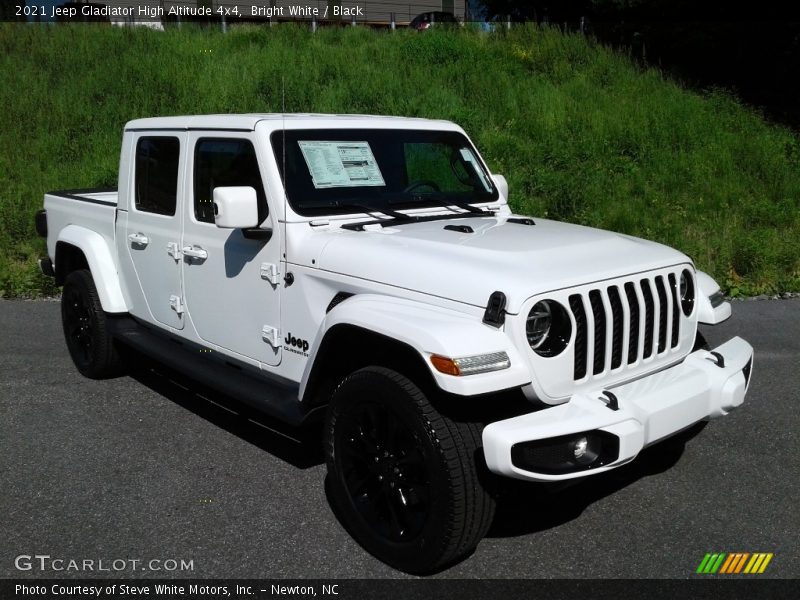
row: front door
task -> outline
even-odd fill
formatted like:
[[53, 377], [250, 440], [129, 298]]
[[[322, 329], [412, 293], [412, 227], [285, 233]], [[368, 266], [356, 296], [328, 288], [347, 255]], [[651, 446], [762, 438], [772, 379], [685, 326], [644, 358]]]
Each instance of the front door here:
[[278, 330], [280, 315], [278, 266], [280, 262], [280, 232], [276, 226], [270, 239], [247, 239], [242, 231], [218, 228], [214, 222], [213, 189], [217, 187], [246, 186], [255, 188], [259, 202], [259, 223], [268, 218], [268, 206], [252, 134], [228, 132], [192, 132], [189, 136], [189, 167], [186, 178], [187, 198], [184, 209], [183, 252], [183, 281], [187, 310], [198, 334], [206, 343], [218, 346], [238, 355], [270, 365], [277, 365], [280, 361], [280, 338]]
[[[187, 138], [185, 133], [152, 135], [148, 133], [142, 133], [135, 136], [133, 196], [128, 210], [124, 241], [130, 256], [147, 305], [149, 316], [153, 321], [177, 329], [182, 329], [184, 324], [179, 245], [182, 219], [177, 200], [184, 196], [181, 173], [181, 154]], [[150, 320], [142, 311], [137, 311], [137, 316]]]

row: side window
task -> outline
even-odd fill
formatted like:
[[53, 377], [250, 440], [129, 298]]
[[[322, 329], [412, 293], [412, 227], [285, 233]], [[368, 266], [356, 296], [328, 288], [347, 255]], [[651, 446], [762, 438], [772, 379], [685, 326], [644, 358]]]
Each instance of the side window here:
[[135, 203], [136, 209], [141, 211], [171, 216], [175, 214], [176, 209], [180, 146], [179, 139], [172, 137], [144, 137], [139, 139], [136, 147], [135, 170]]
[[245, 139], [202, 139], [197, 142], [194, 160], [194, 213], [197, 221], [209, 223], [214, 223], [213, 199], [213, 191], [216, 187], [239, 186], [247, 186], [255, 188], [258, 199], [259, 222], [263, 221], [268, 215], [266, 199], [254, 147], [250, 141]]

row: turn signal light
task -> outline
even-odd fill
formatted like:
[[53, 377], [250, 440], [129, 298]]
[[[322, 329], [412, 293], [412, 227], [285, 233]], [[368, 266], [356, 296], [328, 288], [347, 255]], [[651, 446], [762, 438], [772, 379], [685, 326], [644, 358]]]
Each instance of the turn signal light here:
[[458, 366], [453, 359], [437, 355], [432, 355], [430, 359], [436, 370], [442, 373], [455, 376], [459, 376], [461, 372]]
[[505, 352], [496, 352], [487, 354], [458, 358], [451, 358], [438, 355], [433, 355], [429, 358], [436, 370], [442, 373], [455, 376], [464, 376], [506, 369], [510, 367], [510, 360], [508, 356]]

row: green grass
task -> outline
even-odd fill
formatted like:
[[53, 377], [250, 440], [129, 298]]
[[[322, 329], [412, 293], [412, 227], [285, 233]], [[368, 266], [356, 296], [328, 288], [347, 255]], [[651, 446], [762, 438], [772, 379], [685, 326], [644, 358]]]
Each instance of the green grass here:
[[286, 111], [394, 114], [451, 119], [465, 127], [494, 170], [508, 176], [512, 206], [520, 212], [605, 228], [664, 242], [689, 254], [733, 295], [800, 291], [800, 139], [790, 131], [769, 124], [725, 92], [692, 93], [653, 70], [642, 71], [624, 57], [578, 36], [526, 27], [490, 37], [467, 31], [378, 33], [361, 28], [328, 29], [312, 35], [304, 27], [234, 28], [227, 35], [208, 30], [156, 31], [87, 26], [38, 26], [0, 24], [0, 212], [0, 296], [31, 296], [54, 291], [36, 270], [35, 259], [44, 253], [44, 244], [34, 236], [32, 220], [46, 190], [115, 184], [122, 127], [128, 119], [175, 114], [281, 111], [283, 81]]

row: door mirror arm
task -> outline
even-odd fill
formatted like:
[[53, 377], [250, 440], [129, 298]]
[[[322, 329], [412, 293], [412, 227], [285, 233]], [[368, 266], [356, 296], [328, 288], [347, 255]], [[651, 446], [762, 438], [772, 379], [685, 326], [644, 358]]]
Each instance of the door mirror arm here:
[[252, 227], [254, 228], [245, 228], [241, 230], [244, 238], [251, 240], [255, 240], [265, 242], [269, 241], [273, 235], [273, 231], [272, 227], [264, 228]]

